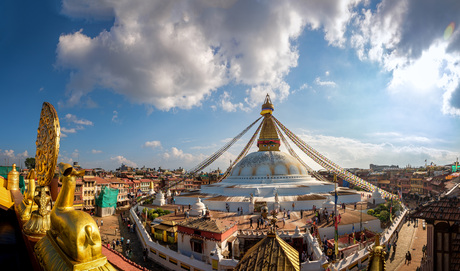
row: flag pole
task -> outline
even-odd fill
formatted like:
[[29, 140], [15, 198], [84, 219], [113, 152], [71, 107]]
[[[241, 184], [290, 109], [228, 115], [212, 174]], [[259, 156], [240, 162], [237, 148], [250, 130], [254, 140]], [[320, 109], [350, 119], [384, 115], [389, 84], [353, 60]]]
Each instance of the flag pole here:
[[337, 203], [338, 199], [337, 190], [337, 176], [338, 175], [334, 174], [335, 192], [335, 203], [334, 207], [335, 209], [334, 211], [335, 215], [334, 219], [335, 227], [335, 241], [334, 241], [336, 260], [338, 256], [338, 228], [337, 209]]

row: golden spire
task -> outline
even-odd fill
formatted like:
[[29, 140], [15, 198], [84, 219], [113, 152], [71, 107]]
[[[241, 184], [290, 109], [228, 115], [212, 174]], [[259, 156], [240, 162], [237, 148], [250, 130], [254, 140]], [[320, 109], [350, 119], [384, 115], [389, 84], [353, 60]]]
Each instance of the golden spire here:
[[261, 113], [264, 117], [262, 128], [259, 137], [257, 144], [259, 151], [279, 151], [280, 140], [275, 127], [275, 124], [272, 118], [272, 112], [274, 111], [274, 107], [272, 103], [268, 94], [267, 95], [264, 104], [262, 105], [262, 109]]

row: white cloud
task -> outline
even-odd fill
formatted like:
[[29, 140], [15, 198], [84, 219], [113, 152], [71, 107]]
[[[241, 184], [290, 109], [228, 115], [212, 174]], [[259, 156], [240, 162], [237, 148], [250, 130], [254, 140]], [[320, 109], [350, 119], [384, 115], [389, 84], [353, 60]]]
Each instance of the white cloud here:
[[102, 150], [98, 150], [92, 149], [91, 152], [93, 154], [98, 154], [102, 153]]
[[242, 110], [243, 111], [247, 111], [251, 110], [249, 108], [244, 106], [242, 102], [234, 104], [230, 101], [231, 98], [229, 93], [225, 91], [224, 92], [220, 98], [220, 105], [224, 111], [230, 112], [234, 112], [238, 109]]
[[62, 127], [61, 126], [61, 131], [65, 133], [76, 133], [76, 129], [74, 128], [66, 129], [68, 128]]
[[[23, 166], [24, 159], [29, 157], [29, 154], [27, 150], [21, 153], [15, 154], [15, 151], [11, 149], [9, 150], [4, 150], [0, 149], [0, 164], [2, 165], [6, 165], [10, 166], [14, 163], [15, 163], [19, 166]], [[21, 162], [21, 165], [19, 165], [19, 162]]]
[[[442, 99], [431, 98], [426, 100], [431, 103], [441, 104], [443, 114], [460, 115], [460, 93], [457, 97], [456, 91], [460, 91], [460, 72], [458, 65], [460, 58], [460, 36], [459, 31], [455, 31], [449, 39], [444, 39], [443, 34], [445, 29], [451, 21], [456, 20], [460, 11], [460, 5], [455, 1], [405, 0], [383, 0], [377, 6], [377, 10], [372, 11], [368, 8], [364, 9], [353, 18], [353, 31], [350, 40], [351, 44], [357, 51], [358, 56], [362, 59], [366, 59], [380, 63], [387, 71], [391, 72], [393, 76], [388, 88], [394, 94], [406, 93], [414, 97], [433, 93], [432, 97], [442, 97]], [[439, 95], [439, 91], [443, 91], [443, 95]]]
[[110, 19], [114, 16], [113, 9], [108, 1], [79, 0], [67, 0], [62, 2], [62, 13], [69, 16], [74, 17], [79, 17], [87, 19], [92, 19], [96, 18], [101, 19]]
[[71, 114], [66, 114], [65, 117], [65, 119], [69, 122], [80, 125], [93, 126], [93, 122], [85, 119], [78, 119], [75, 115]]
[[[63, 13], [72, 17], [102, 19], [113, 16], [115, 23], [109, 31], [105, 30], [94, 37], [87, 36], [82, 30], [60, 36], [57, 48], [57, 66], [73, 71], [67, 89], [69, 97], [66, 103], [73, 105], [79, 103], [86, 95], [97, 87], [108, 88], [138, 103], [151, 104], [161, 110], [168, 110], [175, 107], [187, 109], [199, 105], [215, 90], [229, 83], [248, 85], [246, 102], [252, 107], [255, 102], [260, 103], [259, 96], [268, 93], [276, 94], [281, 101], [289, 95], [289, 87], [283, 79], [297, 63], [299, 55], [295, 42], [307, 24], [310, 29], [322, 29], [330, 44], [342, 46], [345, 40], [344, 33], [348, 22], [354, 15], [352, 10], [361, 0], [303, 1], [191, 1], [187, 2], [177, 1], [125, 0], [115, 1], [86, 1], [64, 0]], [[227, 104], [227, 110], [234, 110], [235, 104]]]
[[331, 87], [335, 87], [338, 85], [335, 82], [331, 81], [320, 81], [322, 80], [318, 77], [316, 77], [314, 81], [315, 84], [319, 86], [326, 86]]
[[[435, 162], [437, 164], [447, 164], [452, 162], [457, 158], [458, 154], [451, 151], [437, 148], [432, 148], [416, 144], [425, 144], [428, 139], [421, 137], [414, 137], [403, 140], [396, 139], [393, 143], [384, 143], [376, 144], [345, 137], [338, 137], [316, 134], [304, 133], [299, 135], [304, 141], [326, 157], [337, 163], [342, 167], [351, 167], [368, 168], [370, 163], [377, 164], [396, 164], [402, 166], [412, 163], [418, 159], [419, 163], [412, 166], [419, 166], [423, 165], [425, 159]], [[307, 159], [307, 164], [317, 169], [321, 167], [311, 160]], [[401, 136], [397, 133], [381, 133], [381, 136]], [[300, 155], [305, 159], [307, 155]], [[299, 154], [301, 152], [296, 148]]]
[[112, 122], [118, 122], [119, 121], [118, 116], [118, 112], [115, 110], [113, 111]]
[[71, 155], [71, 157], [78, 160], [79, 156], [79, 150], [77, 149], [75, 149]]
[[161, 148], [162, 146], [160, 141], [148, 141], [143, 144], [144, 149], [145, 148], [153, 148], [151, 149]]
[[123, 156], [119, 155], [120, 156], [111, 157], [110, 159], [118, 164], [124, 164], [128, 166], [134, 167], [138, 167], [136, 163], [132, 161], [129, 160]]

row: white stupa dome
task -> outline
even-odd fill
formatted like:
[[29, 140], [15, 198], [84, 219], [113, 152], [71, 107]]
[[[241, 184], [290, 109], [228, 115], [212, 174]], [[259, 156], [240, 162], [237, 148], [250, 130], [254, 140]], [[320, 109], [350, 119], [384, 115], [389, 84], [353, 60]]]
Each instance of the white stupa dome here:
[[190, 215], [191, 216], [199, 216], [203, 215], [203, 210], [207, 209], [206, 208], [205, 204], [200, 201], [202, 200], [198, 197], [195, 203], [191, 206]]
[[304, 167], [297, 159], [286, 153], [279, 151], [257, 151], [259, 152], [250, 153], [237, 164], [233, 169], [231, 173], [231, 177], [258, 177], [286, 175], [308, 175]]

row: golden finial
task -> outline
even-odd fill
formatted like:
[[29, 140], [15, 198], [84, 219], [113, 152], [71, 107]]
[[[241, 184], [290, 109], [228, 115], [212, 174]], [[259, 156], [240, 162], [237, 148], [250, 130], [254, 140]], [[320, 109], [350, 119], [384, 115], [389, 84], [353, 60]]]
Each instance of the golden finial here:
[[279, 151], [280, 144], [280, 140], [276, 130], [275, 124], [272, 118], [272, 114], [274, 107], [272, 103], [268, 94], [267, 95], [264, 103], [262, 106], [262, 111], [261, 113], [264, 117], [263, 123], [257, 144], [258, 148], [259, 146], [259, 151]]
[[269, 94], [267, 94], [263, 105], [262, 106], [262, 110], [260, 114], [263, 115], [268, 114], [272, 114], [272, 113], [274, 110], [274, 105], [273, 105], [269, 96]]
[[382, 271], [386, 269], [385, 257], [386, 253], [384, 248], [380, 245], [380, 234], [375, 235], [375, 241], [374, 246], [372, 250], [369, 255], [369, 264], [367, 270], [370, 271]]
[[16, 164], [14, 164], [12, 165], [12, 169], [8, 174], [8, 185], [7, 189], [11, 191], [15, 190], [19, 190], [19, 173], [16, 169]]

